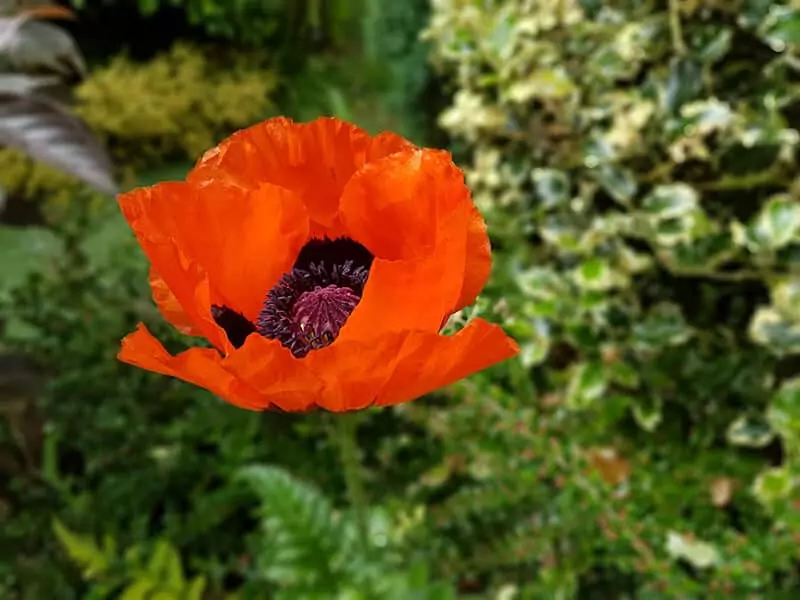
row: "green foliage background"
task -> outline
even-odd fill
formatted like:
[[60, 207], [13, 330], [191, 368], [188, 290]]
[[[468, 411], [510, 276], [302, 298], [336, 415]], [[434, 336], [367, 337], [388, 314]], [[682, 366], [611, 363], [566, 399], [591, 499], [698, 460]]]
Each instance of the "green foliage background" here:
[[[492, 280], [479, 303], [460, 317], [481, 315], [503, 324], [524, 348], [521, 357], [415, 403], [358, 416], [357, 431], [369, 509], [352, 507], [329, 415], [245, 414], [183, 383], [123, 366], [114, 359], [119, 339], [141, 319], [176, 349], [186, 342], [164, 325], [148, 296], [146, 263], [112, 206], [23, 161], [10, 188], [33, 203], [64, 196], [43, 225], [0, 230], [15, 254], [0, 286], [0, 598], [307, 599], [794, 598], [799, 595], [800, 469], [800, 189], [797, 165], [800, 86], [800, 4], [792, 0], [431, 0], [287, 3], [116, 0], [82, 8], [89, 24], [102, 13], [128, 23], [125, 54], [113, 57], [97, 43], [93, 74], [78, 91], [78, 111], [104, 139], [132, 184], [181, 177], [201, 148], [236, 128], [278, 111], [302, 119], [333, 113], [373, 129], [392, 128], [425, 145], [451, 144], [489, 226], [496, 257]], [[131, 34], [149, 23], [154, 33], [148, 45]], [[369, 525], [366, 542], [359, 537], [361, 518]], [[135, 13], [139, 29], [121, 17]], [[167, 83], [163, 70], [181, 75]]]

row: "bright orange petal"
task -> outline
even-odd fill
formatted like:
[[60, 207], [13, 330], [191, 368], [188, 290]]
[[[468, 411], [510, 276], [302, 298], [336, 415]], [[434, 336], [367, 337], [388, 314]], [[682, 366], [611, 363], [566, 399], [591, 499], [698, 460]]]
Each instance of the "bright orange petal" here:
[[310, 352], [302, 361], [323, 381], [324, 386], [320, 394], [315, 400], [320, 407], [330, 411], [339, 412], [363, 409], [372, 404], [396, 369], [406, 335], [397, 333], [378, 337], [365, 342], [339, 340], [330, 346]]
[[393, 405], [412, 400], [517, 355], [520, 349], [515, 341], [506, 335], [500, 327], [476, 318], [456, 335], [444, 336], [427, 332], [411, 332], [406, 339], [400, 355], [396, 357], [397, 367], [377, 397], [375, 404], [380, 406]]
[[368, 339], [376, 327], [394, 331], [411, 329], [437, 332], [447, 316], [475, 298], [485, 282], [491, 263], [485, 226], [471, 199], [461, 171], [454, 165], [448, 153], [428, 149], [397, 153], [368, 165], [353, 178], [345, 190], [341, 205], [342, 220], [350, 236], [363, 244], [377, 257], [372, 266], [362, 299], [341, 332], [343, 339]]
[[373, 138], [360, 128], [334, 118], [321, 118], [309, 123], [297, 123], [285, 118], [274, 118], [237, 132], [202, 157], [187, 178], [191, 183], [217, 179], [250, 190], [265, 182], [284, 187], [298, 194], [306, 205], [314, 225], [322, 226], [313, 228], [316, 233], [323, 233], [325, 229], [335, 227], [340, 196], [346, 184], [356, 171], [367, 163], [414, 146], [396, 134], [385, 133]]
[[190, 202], [180, 208], [181, 229], [178, 234], [188, 256], [202, 264], [208, 274], [212, 289], [221, 298], [219, 302], [241, 313], [252, 321], [256, 318], [266, 294], [284, 272], [288, 271], [309, 235], [309, 220], [304, 206], [294, 194], [278, 186], [264, 184], [253, 190], [245, 191], [215, 182], [207, 182], [197, 188]]
[[223, 368], [221, 356], [216, 350], [208, 348], [192, 348], [176, 356], [170, 355], [144, 325], [140, 324], [135, 332], [123, 339], [118, 359], [126, 363], [151, 371], [178, 378], [209, 390], [233, 404], [242, 408], [253, 410], [263, 410], [269, 407], [269, 400], [243, 384], [233, 375]]
[[165, 320], [171, 324], [180, 332], [186, 335], [193, 336], [202, 336], [203, 334], [194, 324], [164, 280], [152, 267], [149, 274], [149, 283], [151, 288], [153, 299]]
[[304, 412], [314, 405], [322, 393], [323, 383], [308, 367], [303, 360], [298, 360], [277, 341], [264, 338], [256, 334], [248, 337], [244, 345], [226, 358], [223, 364], [227, 370], [250, 387], [257, 390], [282, 410], [289, 412]]
[[409, 401], [511, 357], [520, 352], [517, 344], [498, 326], [476, 319], [455, 336], [442, 336], [434, 332], [405, 331], [377, 334], [372, 339], [360, 341], [339, 339], [332, 345], [310, 353], [301, 361], [323, 381], [323, 388], [315, 402], [322, 408], [337, 412], [363, 409], [373, 404], [388, 405]]
[[119, 196], [118, 201], [124, 215], [153, 268], [163, 279], [188, 318], [201, 334], [219, 349], [229, 350], [230, 345], [223, 331], [216, 325], [211, 316], [212, 293], [206, 270], [195, 260], [191, 260], [185, 253], [177, 232], [181, 231], [181, 214], [178, 209], [187, 195], [184, 184], [168, 183], [148, 188], [138, 189]]
[[[293, 193], [277, 186], [264, 184], [253, 190], [243, 190], [214, 182], [207, 182], [198, 187], [188, 184], [162, 184], [128, 193], [120, 197], [120, 204], [145, 252], [185, 313], [197, 325], [197, 315], [210, 315], [210, 307], [197, 306], [194, 317], [186, 304], [194, 299], [174, 289], [182, 285], [181, 281], [171, 279], [175, 272], [174, 264], [169, 275], [165, 269], [162, 257], [153, 255], [163, 246], [174, 245], [189, 264], [195, 263], [208, 277], [211, 303], [224, 305], [243, 314], [252, 321], [258, 313], [265, 295], [283, 273], [290, 269], [295, 257], [308, 238], [309, 228], [308, 219], [304, 206]], [[154, 262], [161, 257], [161, 265]]]
[[474, 303], [477, 297], [486, 284], [491, 273], [492, 263], [491, 248], [485, 221], [475, 205], [471, 204], [466, 242], [467, 248], [464, 270], [464, 279], [461, 292], [453, 312], [457, 311]]
[[359, 340], [371, 339], [377, 327], [384, 331], [416, 330], [438, 332], [447, 316], [452, 313], [463, 286], [464, 276], [462, 268], [466, 251], [466, 239], [467, 211], [455, 209], [440, 225], [442, 230], [453, 231], [452, 239], [441, 245], [431, 257], [402, 261], [374, 259], [361, 300], [342, 329], [339, 338]]
[[341, 202], [341, 218], [350, 236], [366, 246], [376, 257], [389, 260], [405, 260], [430, 256], [435, 249], [440, 233], [439, 222], [448, 212], [469, 200], [469, 192], [464, 185], [462, 172], [456, 170], [447, 152], [428, 150], [414, 150], [394, 154], [382, 160], [371, 163], [354, 176], [344, 191]]
[[244, 346], [224, 358], [214, 349], [202, 348], [192, 348], [176, 356], [170, 355], [156, 338], [151, 335], [144, 325], [140, 324], [136, 331], [124, 339], [118, 357], [122, 361], [147, 370], [178, 378], [209, 390], [230, 403], [249, 410], [261, 410], [276, 408], [291, 412], [308, 410], [321, 395], [321, 382], [304, 365], [278, 344], [255, 335], [250, 336]]

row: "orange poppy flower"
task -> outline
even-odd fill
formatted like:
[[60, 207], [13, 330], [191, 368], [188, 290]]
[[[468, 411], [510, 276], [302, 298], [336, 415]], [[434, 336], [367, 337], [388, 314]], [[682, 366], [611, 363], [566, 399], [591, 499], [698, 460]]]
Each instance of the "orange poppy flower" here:
[[329, 117], [304, 124], [277, 117], [234, 134], [200, 159], [183, 183], [164, 183], [120, 195], [120, 207], [151, 264], [150, 285], [162, 316], [185, 334], [205, 337], [214, 348], [193, 348], [173, 357], [142, 325], [123, 340], [119, 360], [202, 386], [239, 407], [256, 410], [306, 411], [316, 406], [333, 411], [357, 410], [372, 405], [393, 405], [413, 399], [515, 355], [520, 349], [498, 326], [476, 319], [453, 336], [438, 333], [450, 315], [473, 302], [489, 275], [492, 260], [484, 222], [473, 203], [461, 173], [446, 152], [418, 148], [393, 133], [372, 137], [357, 127]]

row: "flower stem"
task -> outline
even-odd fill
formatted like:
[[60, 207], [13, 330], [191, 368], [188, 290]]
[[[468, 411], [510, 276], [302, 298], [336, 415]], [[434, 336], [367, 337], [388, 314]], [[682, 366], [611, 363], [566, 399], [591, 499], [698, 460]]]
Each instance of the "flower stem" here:
[[355, 513], [360, 540], [366, 548], [369, 544], [368, 500], [365, 492], [362, 465], [356, 434], [360, 415], [356, 413], [333, 414], [333, 432], [334, 442], [338, 446], [341, 464], [343, 468], [348, 499]]

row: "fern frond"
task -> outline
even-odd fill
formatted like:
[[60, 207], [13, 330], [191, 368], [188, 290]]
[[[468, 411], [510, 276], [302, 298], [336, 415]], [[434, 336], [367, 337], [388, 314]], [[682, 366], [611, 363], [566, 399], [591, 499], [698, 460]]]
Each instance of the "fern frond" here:
[[261, 501], [261, 514], [265, 535], [259, 558], [260, 571], [265, 578], [279, 584], [308, 586], [312, 587], [329, 582], [333, 586], [338, 579], [336, 559], [346, 553], [348, 538], [339, 516], [328, 499], [316, 488], [294, 478], [282, 469], [266, 466], [251, 466], [242, 470], [241, 477], [248, 482]]

